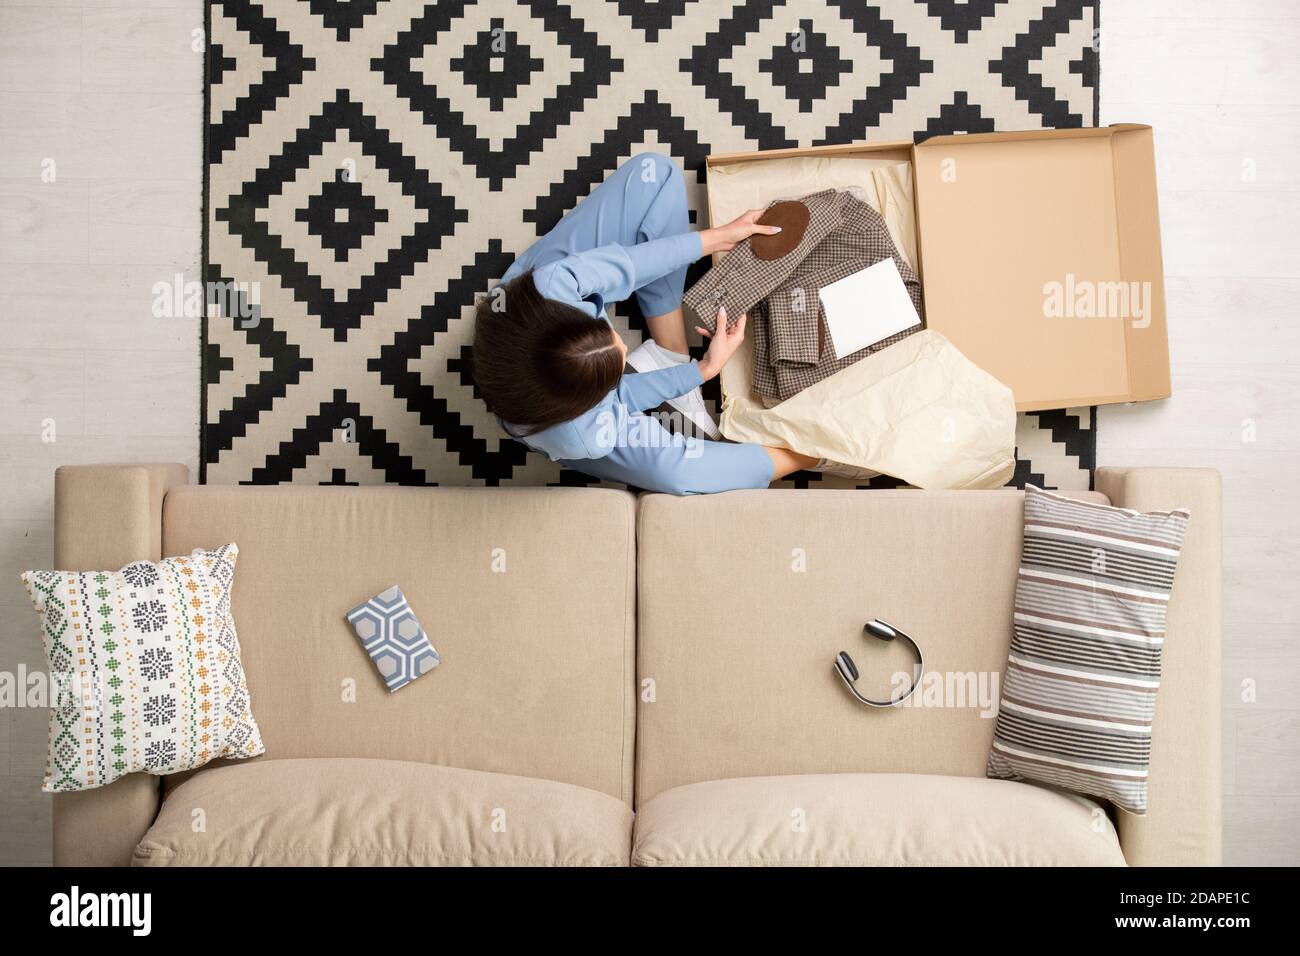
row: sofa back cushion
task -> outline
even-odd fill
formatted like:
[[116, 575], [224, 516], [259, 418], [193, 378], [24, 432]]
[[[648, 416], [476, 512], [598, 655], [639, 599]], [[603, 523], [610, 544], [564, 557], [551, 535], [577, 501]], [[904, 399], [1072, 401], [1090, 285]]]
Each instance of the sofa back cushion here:
[[[1014, 490], [948, 492], [791, 490], [680, 498], [647, 495], [641, 502], [638, 537], [638, 802], [665, 790], [703, 780], [783, 774], [854, 773], [913, 773], [982, 776], [994, 728], [1001, 674], [1007, 658], [1022, 527], [1022, 493]], [[912, 674], [912, 659], [906, 647], [863, 638], [862, 625], [876, 616], [915, 637], [925, 654], [926, 675], [912, 700], [900, 708], [865, 708], [848, 694], [832, 666], [837, 652], [847, 650], [858, 664], [862, 693], [880, 699], [893, 695], [892, 674]]]
[[[538, 777], [591, 788], [630, 802], [632, 796], [634, 605], [634, 497], [622, 491], [588, 489], [465, 489], [188, 486], [169, 491], [163, 508], [163, 552], [171, 555], [234, 540], [241, 554], [232, 600], [247, 678], [266, 748], [265, 759], [313, 757], [379, 757]], [[400, 586], [443, 661], [437, 669], [391, 695], [344, 617], [350, 608], [393, 585]]]

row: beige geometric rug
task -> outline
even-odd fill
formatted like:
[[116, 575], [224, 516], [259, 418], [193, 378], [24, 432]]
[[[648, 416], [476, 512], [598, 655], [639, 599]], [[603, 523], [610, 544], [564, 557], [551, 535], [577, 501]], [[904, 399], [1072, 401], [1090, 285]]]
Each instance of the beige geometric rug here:
[[[646, 148], [673, 155], [685, 168], [694, 217], [703, 222], [703, 162], [709, 153], [965, 131], [1093, 125], [1096, 117], [1096, 4], [1090, 0], [706, 0], [507, 0], [478, 4], [463, 0], [210, 0], [204, 269], [214, 290], [204, 337], [203, 480], [222, 483], [587, 484], [505, 437], [474, 393], [468, 361], [473, 304], [520, 252], [625, 159]], [[1064, 488], [1089, 487], [1094, 460], [1093, 416], [1087, 408], [1020, 416], [1018, 480]], [[618, 306], [613, 321], [633, 347], [645, 330], [631, 301]], [[796, 476], [792, 484], [820, 483], [820, 476]]]

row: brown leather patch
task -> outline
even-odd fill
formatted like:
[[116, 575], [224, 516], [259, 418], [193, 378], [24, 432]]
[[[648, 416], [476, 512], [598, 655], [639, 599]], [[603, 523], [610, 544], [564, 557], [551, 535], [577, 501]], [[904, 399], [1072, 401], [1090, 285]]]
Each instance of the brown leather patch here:
[[781, 258], [792, 252], [802, 239], [809, 223], [810, 213], [807, 206], [797, 201], [781, 201], [769, 206], [758, 220], [758, 224], [780, 226], [782, 231], [774, 235], [755, 235], [750, 238], [752, 252], [757, 259], [768, 261]]

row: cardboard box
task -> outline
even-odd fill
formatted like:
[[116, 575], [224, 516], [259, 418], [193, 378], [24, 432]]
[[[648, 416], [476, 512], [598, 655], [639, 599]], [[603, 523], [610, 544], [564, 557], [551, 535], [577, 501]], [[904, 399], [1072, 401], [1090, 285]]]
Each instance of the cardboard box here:
[[1152, 131], [1147, 125], [1121, 124], [1099, 128], [935, 136], [919, 144], [889, 142], [714, 155], [708, 159], [711, 220], [717, 207], [713, 195], [724, 168], [776, 158], [853, 156], [910, 163], [926, 324], [946, 336], [965, 355], [1012, 389], [1018, 410], [1040, 410], [1165, 398], [1171, 393]]

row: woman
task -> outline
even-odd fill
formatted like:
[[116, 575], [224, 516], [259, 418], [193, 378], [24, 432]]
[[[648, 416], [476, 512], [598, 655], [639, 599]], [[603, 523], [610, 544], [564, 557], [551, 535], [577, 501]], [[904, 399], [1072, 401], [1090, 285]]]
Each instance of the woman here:
[[[669, 158], [646, 152], [629, 160], [514, 262], [497, 288], [478, 307], [473, 354], [475, 384], [488, 406], [511, 435], [560, 464], [599, 478], [658, 492], [688, 494], [765, 487], [773, 480], [820, 463], [782, 448], [687, 438], [670, 432], [645, 412], [671, 400], [692, 400], [700, 408], [699, 385], [718, 374], [744, 338], [744, 315], [729, 330], [722, 312], [704, 358], [696, 364], [688, 357], [682, 302], [687, 266], [701, 256], [727, 251], [753, 234], [774, 234], [779, 228], [755, 224], [762, 211], [755, 210], [722, 227], [691, 232], [682, 173]], [[637, 350], [631, 365], [655, 370], [624, 375], [629, 350], [607, 319], [606, 305], [635, 294], [654, 341]]]

